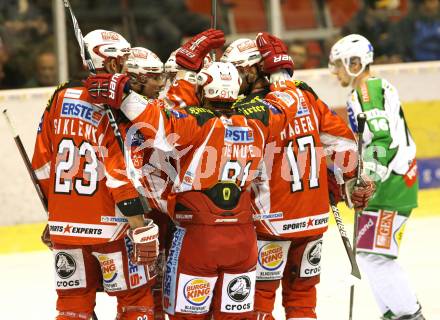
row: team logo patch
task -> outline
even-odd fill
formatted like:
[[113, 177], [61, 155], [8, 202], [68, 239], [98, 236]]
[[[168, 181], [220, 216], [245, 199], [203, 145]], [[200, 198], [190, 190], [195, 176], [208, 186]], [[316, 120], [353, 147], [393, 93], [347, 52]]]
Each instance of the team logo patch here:
[[210, 283], [204, 279], [200, 279], [196, 278], [189, 281], [185, 284], [184, 289], [184, 296], [187, 301], [192, 304], [198, 306], [202, 305], [208, 300], [210, 296], [211, 288]]
[[272, 271], [278, 269], [283, 263], [283, 247], [275, 242], [271, 242], [260, 248], [258, 256], [258, 261], [261, 267], [266, 270]]
[[251, 281], [249, 277], [244, 275], [234, 279], [230, 282], [229, 283], [227, 287], [227, 293], [230, 299], [231, 298], [233, 301], [238, 302], [243, 302], [249, 296], [251, 289]]
[[225, 128], [225, 133], [224, 140], [225, 142], [234, 143], [250, 143], [254, 142], [254, 135], [252, 129], [251, 129], [247, 127], [237, 127], [229, 126]]
[[61, 279], [66, 279], [70, 277], [75, 273], [76, 269], [76, 263], [74, 258], [69, 254], [65, 252], [60, 252], [55, 255], [55, 264], [56, 272]]
[[64, 98], [63, 101], [61, 110], [60, 115], [62, 117], [66, 117], [78, 119], [90, 124], [97, 127], [102, 117], [101, 113], [95, 110], [91, 104], [87, 102], [82, 100], [70, 99]]
[[[145, 139], [143, 135], [138, 131], [137, 131], [130, 137], [127, 136], [128, 141], [129, 141], [131, 146], [133, 147], [137, 147], [142, 145], [145, 141]], [[129, 133], [130, 128], [126, 128], [126, 133]]]
[[311, 277], [319, 275], [321, 270], [320, 261], [321, 261], [322, 243], [322, 239], [312, 241], [307, 244], [302, 257], [300, 277]]

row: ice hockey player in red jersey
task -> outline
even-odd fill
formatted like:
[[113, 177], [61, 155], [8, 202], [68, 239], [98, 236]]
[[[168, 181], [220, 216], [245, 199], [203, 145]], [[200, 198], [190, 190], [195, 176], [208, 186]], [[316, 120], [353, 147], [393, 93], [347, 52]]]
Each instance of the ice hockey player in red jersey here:
[[[50, 239], [53, 245], [55, 280], [57, 295], [57, 319], [91, 319], [95, 303], [96, 290], [101, 287], [110, 295], [117, 298], [117, 319], [134, 320], [153, 316], [153, 304], [149, 279], [149, 267], [155, 263], [158, 249], [158, 228], [149, 220], [143, 221], [144, 210], [136, 190], [127, 176], [124, 158], [103, 107], [93, 103], [88, 91], [84, 87], [82, 82], [71, 81], [57, 88], [47, 106], [38, 129], [32, 165], [48, 200]], [[114, 77], [120, 77], [120, 73], [125, 71], [125, 63], [130, 51], [130, 44], [119, 33], [103, 30], [95, 30], [86, 35], [84, 39], [98, 73], [117, 73]]]
[[[204, 56], [212, 49], [221, 46], [224, 41], [223, 32], [216, 30], [208, 30], [196, 36], [179, 49], [176, 56], [177, 61], [186, 71], [176, 77], [176, 85], [169, 90], [180, 90], [177, 96], [194, 95], [196, 82], [201, 106], [190, 104], [184, 109], [163, 110], [160, 106], [161, 101], [148, 102], [132, 92], [125, 98], [120, 108], [133, 123], [140, 125], [143, 136], [153, 138], [155, 147], [166, 150], [174, 148], [180, 150], [188, 148], [180, 160], [181, 165], [169, 198], [169, 212], [178, 225], [168, 259], [163, 284], [165, 309], [171, 319], [231, 319], [245, 319], [252, 316], [255, 284], [255, 267], [257, 260], [256, 236], [250, 210], [250, 195], [248, 188], [262, 159], [262, 152], [269, 137], [277, 135], [298, 110], [294, 99], [296, 88], [291, 84], [275, 87], [278, 91], [266, 95], [265, 104], [257, 108], [253, 106], [231, 110], [232, 103], [237, 99], [240, 83], [238, 72], [232, 64], [216, 62], [196, 73], [187, 70], [200, 70]], [[272, 39], [268, 46], [267, 55], [274, 55], [278, 39]], [[105, 83], [108, 77], [89, 77], [91, 83], [98, 81]], [[103, 97], [102, 101], [120, 107], [113, 100]]]
[[[322, 234], [327, 229], [329, 216], [329, 189], [327, 185], [327, 172], [325, 155], [328, 154], [341, 165], [351, 166], [350, 172], [354, 172], [356, 157], [352, 158], [350, 163], [349, 155], [354, 153], [356, 146], [353, 134], [343, 120], [329, 110], [308, 85], [300, 81], [293, 81], [297, 89], [295, 98], [298, 104], [298, 111], [281, 132], [270, 139], [265, 151], [265, 160], [261, 167], [261, 177], [254, 185], [253, 207], [258, 240], [258, 259], [256, 279], [255, 319], [273, 319], [272, 313], [274, 306], [276, 290], [282, 281], [283, 301], [287, 319], [316, 319], [316, 285], [319, 281]], [[285, 65], [284, 70], [289, 71], [281, 75], [287, 81], [293, 72], [293, 63], [287, 54], [287, 48], [280, 42], [277, 58], [267, 62], [268, 57], [264, 55], [264, 48], [273, 36], [265, 33], [258, 35], [256, 41], [251, 39], [238, 39], [227, 48], [221, 60], [233, 63], [239, 70], [243, 80], [242, 92], [246, 95], [235, 103], [236, 108], [251, 106], [257, 107], [264, 104], [263, 99], [269, 91], [269, 83], [266, 76], [270, 76], [271, 67], [276, 61]], [[368, 197], [363, 193], [354, 195], [354, 199]], [[336, 189], [332, 191], [339, 195], [339, 188], [335, 182]]]
[[[165, 173], [171, 164], [173, 158], [168, 154], [161, 151], [145, 147], [145, 139], [139, 131], [134, 130], [130, 130], [131, 124], [126, 117], [125, 131], [133, 133], [130, 143], [134, 167], [142, 177], [142, 182], [145, 189], [145, 195], [149, 201], [152, 210], [148, 213], [147, 217], [153, 220], [159, 227], [159, 254], [155, 271], [156, 275], [152, 289], [154, 301], [154, 320], [160, 320], [165, 319], [162, 303], [162, 281], [163, 271], [166, 255], [166, 251], [170, 245], [174, 225], [170, 217], [167, 213], [167, 195], [170, 189], [170, 179]], [[130, 78], [130, 86], [132, 90], [148, 99], [155, 99], [159, 97], [159, 93], [164, 89], [165, 76], [164, 69], [164, 65], [157, 55], [145, 48], [139, 47], [131, 48], [131, 54], [127, 61], [127, 73]]]

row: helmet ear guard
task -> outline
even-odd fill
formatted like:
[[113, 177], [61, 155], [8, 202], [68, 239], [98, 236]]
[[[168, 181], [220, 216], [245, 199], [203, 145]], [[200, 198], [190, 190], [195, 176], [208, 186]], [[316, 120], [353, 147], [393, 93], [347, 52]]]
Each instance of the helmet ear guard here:
[[[374, 58], [374, 52], [373, 47], [370, 42], [366, 38], [361, 35], [355, 34], [351, 34], [336, 42], [331, 49], [329, 60], [329, 66], [330, 72], [335, 73], [336, 71], [336, 62], [340, 60], [346, 71], [351, 77], [356, 77], [360, 75], [365, 69], [368, 65], [372, 63]], [[354, 73], [350, 70], [351, 59], [356, 57], [360, 59], [361, 68], [358, 72]]]

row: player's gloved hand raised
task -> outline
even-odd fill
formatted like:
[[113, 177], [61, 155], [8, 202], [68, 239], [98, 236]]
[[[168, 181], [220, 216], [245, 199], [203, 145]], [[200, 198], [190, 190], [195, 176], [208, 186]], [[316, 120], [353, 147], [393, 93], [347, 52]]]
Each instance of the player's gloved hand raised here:
[[367, 175], [363, 174], [361, 177], [361, 184], [358, 186], [355, 185], [356, 181], [356, 178], [351, 179], [345, 183], [345, 187], [346, 199], [347, 204], [350, 208], [353, 207], [357, 210], [361, 210], [367, 207], [369, 201], [373, 196], [375, 192], [376, 188], [375, 184]]
[[294, 64], [291, 58], [287, 53], [287, 47], [282, 40], [266, 32], [258, 33], [256, 40], [257, 46], [263, 58], [263, 71], [269, 74], [278, 71], [282, 69], [286, 69], [291, 76], [293, 74], [293, 70]]
[[115, 74], [101, 74], [91, 75], [86, 79], [84, 83], [85, 87], [88, 91], [93, 103], [98, 104], [104, 104], [108, 105], [112, 108], [119, 109], [125, 94], [129, 92], [130, 88], [128, 83], [129, 79], [128, 75], [122, 74], [117, 73]]
[[206, 55], [213, 49], [221, 47], [225, 43], [225, 39], [223, 31], [214, 29], [209, 29], [195, 36], [188, 41], [179, 48], [176, 54], [176, 63], [186, 69], [196, 71], [200, 70], [202, 66], [202, 63]]
[[145, 219], [145, 226], [127, 230], [127, 235], [132, 241], [134, 246], [133, 250], [133, 254], [130, 258], [133, 263], [141, 265], [152, 266], [154, 265], [158, 256], [159, 252], [158, 230], [158, 226], [150, 219]]

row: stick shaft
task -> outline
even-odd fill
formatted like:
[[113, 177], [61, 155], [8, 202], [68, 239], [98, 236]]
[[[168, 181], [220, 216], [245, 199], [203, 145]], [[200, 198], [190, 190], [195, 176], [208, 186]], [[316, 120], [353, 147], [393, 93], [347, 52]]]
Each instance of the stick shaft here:
[[332, 212], [334, 216], [342, 241], [350, 262], [351, 266], [351, 274], [359, 279], [361, 279], [360, 271], [349, 239], [338, 208], [334, 200], [334, 196], [330, 193], [330, 201]]

